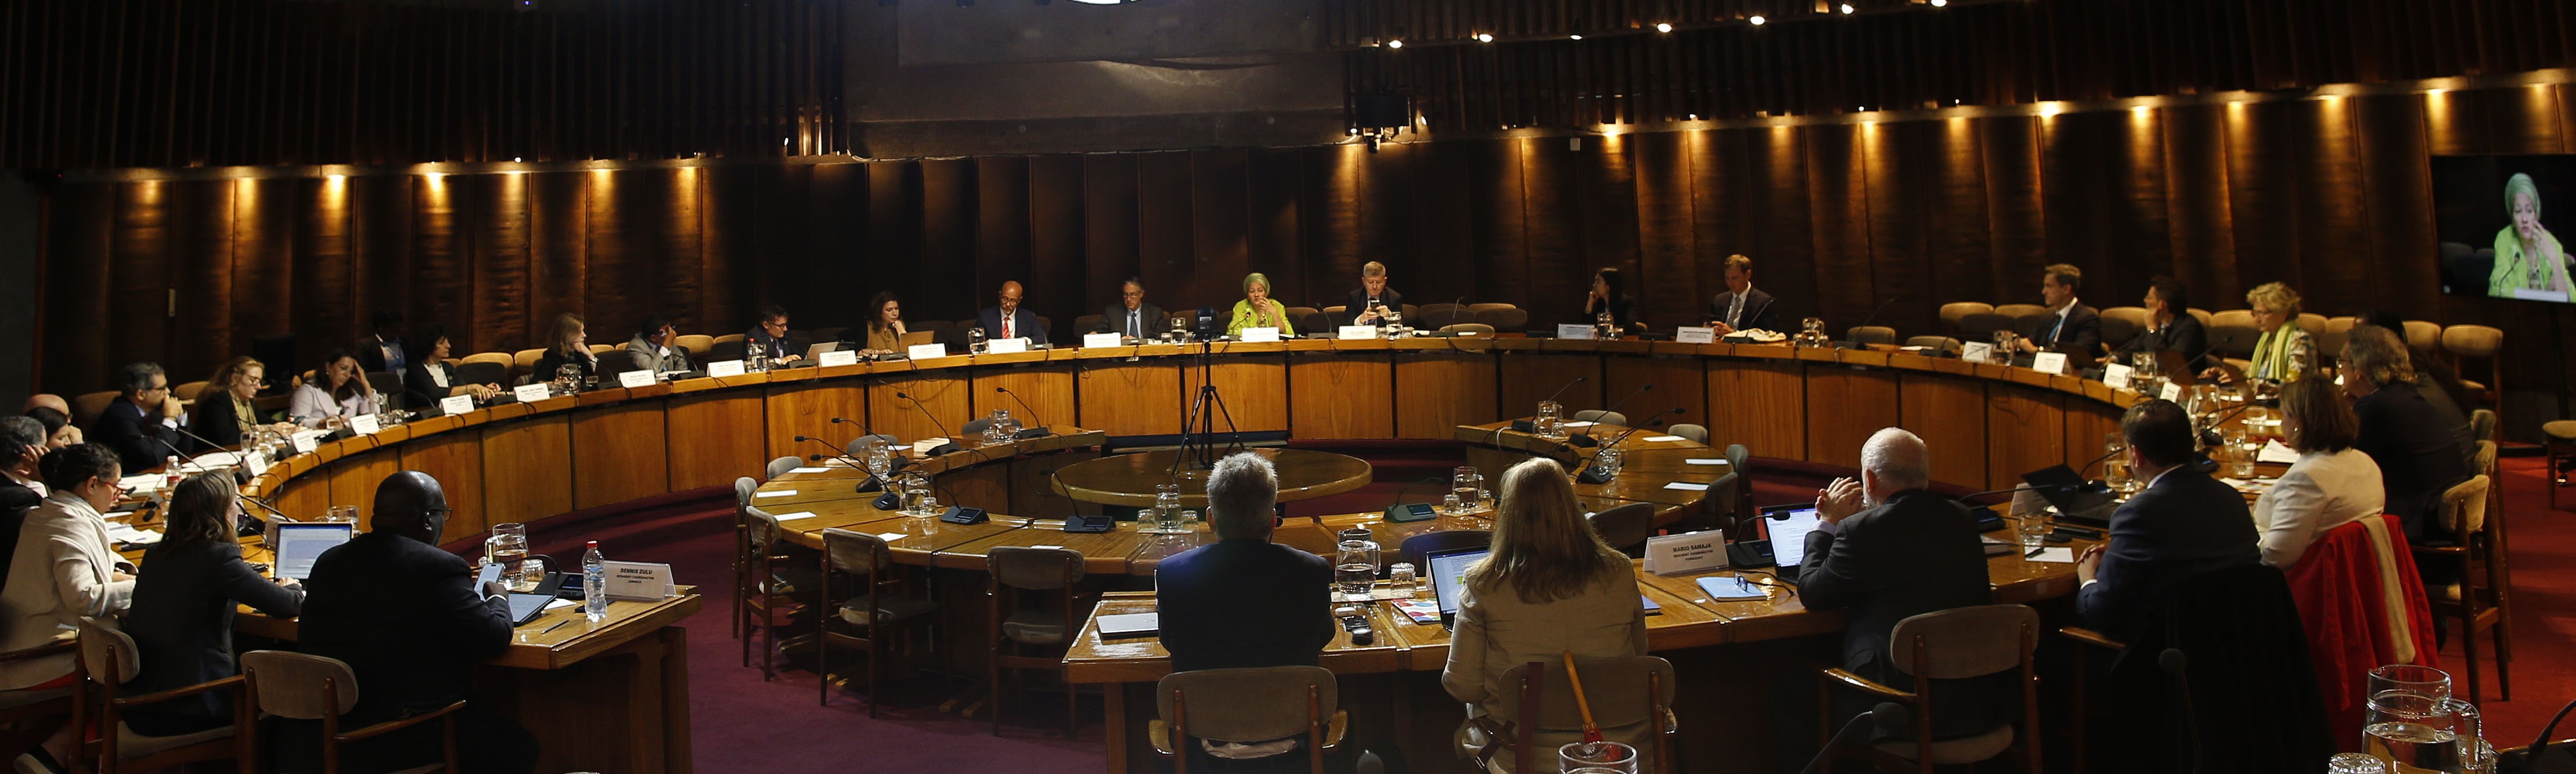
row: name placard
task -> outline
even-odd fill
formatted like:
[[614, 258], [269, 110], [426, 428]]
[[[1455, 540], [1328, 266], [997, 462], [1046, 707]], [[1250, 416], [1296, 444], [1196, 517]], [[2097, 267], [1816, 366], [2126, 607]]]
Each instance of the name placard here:
[[669, 564], [657, 563], [604, 561], [606, 597], [612, 600], [657, 601], [670, 597], [677, 589]]
[[299, 433], [290, 438], [291, 447], [296, 453], [301, 454], [313, 453], [318, 447], [319, 434]]
[[1028, 348], [1029, 340], [1025, 338], [989, 339], [986, 349], [987, 354], [1012, 354], [1026, 352]]
[[2159, 397], [2164, 400], [2178, 402], [2183, 398], [2182, 386], [2172, 382], [2167, 382], [2162, 387]]
[[744, 361], [737, 359], [735, 360], [718, 361], [707, 364], [706, 371], [709, 377], [732, 377], [744, 375], [745, 369]]
[[858, 352], [854, 350], [837, 350], [820, 354], [817, 361], [819, 366], [840, 366], [855, 365], [858, 361]]
[[1084, 335], [1081, 345], [1082, 348], [1111, 348], [1120, 346], [1122, 342], [1121, 334], [1113, 333], [1093, 333]]
[[908, 346], [906, 351], [907, 357], [914, 360], [933, 359], [947, 356], [945, 344], [935, 343]]
[[1963, 344], [1961, 358], [1966, 361], [1977, 362], [1992, 362], [1994, 351], [1993, 344], [1984, 342], [1968, 342]]
[[1595, 340], [1595, 329], [1592, 325], [1570, 324], [1558, 324], [1557, 329], [1557, 338], [1575, 340]]
[[460, 415], [474, 410], [473, 399], [472, 395], [454, 395], [442, 399], [439, 403], [441, 414], [451, 416]]
[[375, 415], [356, 415], [348, 418], [348, 426], [355, 435], [373, 435], [381, 429], [380, 424]]
[[1708, 531], [1650, 538], [1647, 543], [1645, 571], [1660, 575], [1680, 575], [1726, 569], [1728, 565], [1722, 532]]
[[1240, 340], [1249, 343], [1279, 342], [1279, 329], [1275, 327], [1250, 327], [1243, 329], [1240, 333]]
[[1376, 338], [1380, 330], [1375, 325], [1343, 325], [1339, 326], [1337, 338], [1341, 340], [1363, 340]]
[[252, 477], [264, 474], [271, 464], [268, 454], [263, 452], [255, 452], [245, 455], [243, 462]]
[[550, 398], [552, 394], [550, 382], [536, 382], [514, 387], [512, 392], [514, 399], [521, 403], [532, 403]]
[[2065, 375], [2068, 359], [2065, 353], [2055, 352], [2043, 352], [2035, 354], [2031, 368], [2047, 373]]
[[618, 374], [619, 385], [624, 388], [635, 388], [651, 386], [655, 383], [655, 373], [649, 370], [632, 370]]
[[2131, 389], [2132, 373], [2132, 368], [2127, 365], [2114, 362], [2105, 365], [2103, 376], [2103, 381], [2113, 387], [2123, 389]]
[[1675, 328], [1675, 341], [1679, 343], [1706, 344], [1715, 343], [1717, 337], [1714, 327], [1686, 327]]

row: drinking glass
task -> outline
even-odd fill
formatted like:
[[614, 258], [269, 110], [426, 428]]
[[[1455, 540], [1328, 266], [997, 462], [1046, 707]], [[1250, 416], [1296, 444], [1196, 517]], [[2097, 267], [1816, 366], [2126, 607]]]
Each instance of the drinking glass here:
[[2241, 480], [2250, 480], [2254, 474], [2256, 458], [2259, 445], [2253, 442], [2252, 437], [2244, 428], [2229, 431], [2222, 450], [2226, 455], [2231, 465], [2231, 476]]
[[986, 347], [987, 335], [986, 331], [979, 327], [967, 329], [967, 338], [970, 354], [980, 354], [984, 352]]
[[486, 544], [486, 560], [503, 566], [501, 577], [513, 592], [532, 592], [543, 580], [542, 564], [530, 558], [527, 529], [524, 523], [507, 523], [494, 526]]
[[2010, 361], [2011, 343], [2016, 336], [2011, 330], [1997, 330], [1992, 333], [1993, 348], [1990, 360], [1997, 363], [2006, 363]]
[[1188, 334], [1186, 318], [1175, 316], [1170, 319], [1170, 330], [1168, 338], [1174, 341], [1185, 341]]
[[1411, 597], [1418, 586], [1416, 566], [1408, 562], [1400, 562], [1389, 565], [1389, 585], [1392, 592], [1399, 597]]
[[1482, 477], [1477, 468], [1470, 466], [1461, 466], [1454, 469], [1451, 484], [1451, 501], [1454, 506], [1450, 509], [1454, 511], [1479, 505], [1478, 494], [1482, 487]]
[[1563, 405], [1553, 400], [1544, 400], [1539, 403], [1533, 424], [1534, 433], [1543, 438], [1560, 438]]
[[1450, 514], [1462, 513], [1468, 510], [1458, 494], [1449, 494], [1444, 496], [1444, 501], [1441, 507], [1441, 512]]
[[1579, 772], [1609, 772], [1615, 774], [1638, 774], [1639, 764], [1636, 750], [1622, 742], [1604, 741], [1596, 743], [1576, 742], [1563, 745], [1559, 749], [1560, 771], [1572, 774]]
[[1375, 582], [1379, 545], [1370, 539], [1346, 536], [1338, 542], [1334, 576], [1336, 585], [1347, 601], [1366, 601]]
[[1604, 476], [1614, 478], [1621, 472], [1624, 454], [1620, 449], [1604, 447], [1597, 452], [1593, 462], [1594, 468], [1600, 471]]
[[2021, 549], [2025, 555], [2044, 546], [2044, 537], [2049, 533], [2049, 523], [2043, 514], [2029, 514], [2019, 518], [2016, 524], [2016, 532]]
[[2388, 774], [2387, 764], [2379, 759], [2365, 753], [2338, 753], [2329, 758], [2327, 774]]

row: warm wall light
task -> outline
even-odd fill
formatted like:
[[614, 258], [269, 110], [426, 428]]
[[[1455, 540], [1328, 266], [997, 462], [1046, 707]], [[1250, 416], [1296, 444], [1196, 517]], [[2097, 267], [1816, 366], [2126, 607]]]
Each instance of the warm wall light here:
[[1844, 3], [1839, 5], [1839, 12], [1844, 15], [1850, 15], [1856, 12], [1854, 8], [1850, 3]]
[[1936, 8], [1942, 8], [1947, 6], [1947, 0], [1929, 0], [1929, 6]]
[[1386, 42], [1385, 47], [1392, 49], [1399, 49], [1403, 47], [1403, 41], [1399, 39], [1392, 39]]
[[1474, 37], [1478, 42], [1487, 43], [1493, 42], [1494, 38], [1492, 34], [1479, 32]]
[[1583, 36], [1579, 34], [1573, 34], [1568, 37], [1572, 40], [1579, 41], [1583, 39]]
[[1669, 33], [1673, 31], [1673, 24], [1660, 22], [1655, 25], [1656, 31], [1660, 33]]
[[1748, 18], [1749, 25], [1758, 26], [1764, 26], [1767, 22], [1766, 17], [1761, 15], [1754, 15]]

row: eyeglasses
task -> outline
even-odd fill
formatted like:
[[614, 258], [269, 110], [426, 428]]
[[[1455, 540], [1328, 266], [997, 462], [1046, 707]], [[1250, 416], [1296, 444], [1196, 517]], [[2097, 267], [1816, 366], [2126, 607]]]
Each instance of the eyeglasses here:
[[426, 509], [425, 514], [429, 516], [440, 518], [444, 518], [453, 513], [455, 509], [443, 507], [432, 508]]

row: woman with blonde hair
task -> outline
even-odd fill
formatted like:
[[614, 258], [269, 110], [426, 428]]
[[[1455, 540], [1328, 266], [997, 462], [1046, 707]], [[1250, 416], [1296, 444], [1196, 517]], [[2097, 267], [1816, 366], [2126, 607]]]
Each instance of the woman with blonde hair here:
[[1255, 271], [1243, 279], [1243, 290], [1246, 297], [1233, 307], [1227, 334], [1239, 337], [1244, 329], [1256, 327], [1276, 328], [1281, 337], [1295, 336], [1295, 332], [1283, 305], [1269, 296], [1272, 286], [1266, 275]]
[[2294, 381], [2302, 374], [2293, 357], [2307, 346], [2308, 336], [2296, 323], [2301, 311], [2299, 294], [2279, 281], [2258, 286], [2247, 293], [2246, 298], [2261, 334], [2252, 353], [2250, 366], [2246, 373], [2249, 378], [2282, 382]]
[[2259, 545], [2263, 563], [2286, 570], [2297, 563], [2311, 544], [2326, 531], [2348, 522], [2382, 513], [2386, 501], [2380, 469], [2370, 456], [2354, 447], [2359, 435], [2358, 419], [2331, 381], [2313, 377], [2287, 383], [2281, 393], [2282, 431], [2300, 458], [2253, 505], [2252, 514], [2260, 536]]
[[[1533, 661], [1555, 662], [1567, 651], [1579, 659], [1634, 656], [1646, 653], [1646, 627], [1642, 601], [1630, 559], [1602, 541], [1579, 504], [1566, 471], [1555, 461], [1542, 458], [1521, 463], [1504, 472], [1489, 555], [1466, 570], [1442, 681], [1450, 695], [1469, 704], [1472, 715], [1490, 714], [1494, 699], [1518, 691], [1499, 682], [1508, 668]], [[1649, 728], [1604, 729], [1605, 735], [1647, 751]], [[1541, 737], [1542, 749], [1577, 740]], [[1543, 755], [1548, 770], [1553, 771], [1554, 755]]]
[[533, 366], [530, 377], [532, 383], [550, 381], [558, 377], [562, 368], [568, 366], [574, 367], [585, 382], [595, 374], [597, 366], [596, 356], [590, 352], [586, 342], [586, 325], [582, 317], [565, 312], [556, 318], [545, 352]]

